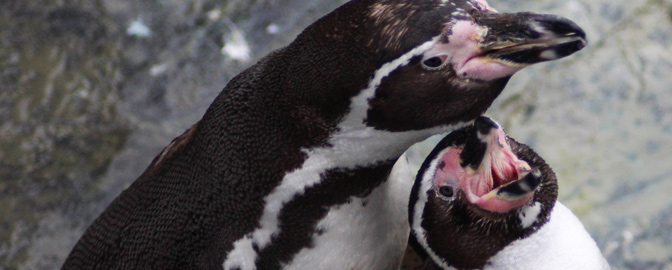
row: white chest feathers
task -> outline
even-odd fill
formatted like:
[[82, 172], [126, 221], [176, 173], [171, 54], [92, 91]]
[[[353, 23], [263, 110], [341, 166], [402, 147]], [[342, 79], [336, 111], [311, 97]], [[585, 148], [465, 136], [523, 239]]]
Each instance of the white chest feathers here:
[[492, 270], [501, 270], [505, 269], [518, 270], [530, 269], [561, 270], [582, 270], [586, 269], [597, 270], [611, 269], [606, 260], [602, 255], [595, 242], [587, 232], [576, 216], [565, 206], [560, 203], [556, 202], [549, 221], [540, 230], [528, 237], [514, 242], [498, 253], [491, 259], [485, 269]]
[[373, 270], [383, 270], [398, 269], [404, 254], [409, 234], [407, 211], [408, 200], [413, 181], [405, 156], [401, 156], [401, 162], [396, 163], [388, 180], [372, 191], [370, 195], [365, 198], [354, 198], [347, 204], [331, 208], [326, 216], [319, 222], [317, 227], [320, 233], [313, 235], [314, 247], [302, 249], [289, 264], [284, 265], [283, 269], [302, 270], [360, 269]]

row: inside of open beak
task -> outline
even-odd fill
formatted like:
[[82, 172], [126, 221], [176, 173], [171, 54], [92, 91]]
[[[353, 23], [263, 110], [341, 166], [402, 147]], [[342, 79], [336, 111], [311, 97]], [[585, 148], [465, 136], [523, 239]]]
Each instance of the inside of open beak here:
[[[518, 158], [511, 148], [506, 139], [506, 135], [498, 125], [488, 118], [483, 117], [476, 120], [474, 133], [469, 136], [464, 146], [447, 152], [442, 162], [448, 165], [442, 166], [439, 170], [459, 171], [451, 174], [451, 178], [456, 179], [458, 189], [462, 191], [469, 202], [491, 212], [503, 213], [522, 206], [530, 200], [541, 183], [542, 176], [538, 169], [534, 169], [526, 162]], [[437, 172], [437, 175], [447, 175], [447, 172]]]

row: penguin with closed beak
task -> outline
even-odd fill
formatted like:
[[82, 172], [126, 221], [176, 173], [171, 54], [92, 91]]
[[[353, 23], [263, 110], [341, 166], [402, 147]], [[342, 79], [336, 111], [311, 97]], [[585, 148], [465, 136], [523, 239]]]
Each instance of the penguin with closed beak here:
[[529, 147], [506, 136], [497, 123], [486, 117], [476, 119], [474, 125], [452, 132], [441, 141], [426, 159], [418, 173], [409, 204], [409, 219], [412, 229], [411, 244], [425, 262], [421, 269], [559, 269], [609, 269], [609, 265], [592, 239], [576, 216], [557, 200], [558, 186], [556, 176], [548, 164]]
[[405, 205], [411, 185], [388, 179], [394, 163], [409, 146], [430, 136], [467, 125], [484, 112], [501, 92], [512, 74], [531, 64], [565, 57], [583, 48], [586, 43], [584, 32], [574, 23], [561, 17], [528, 13], [499, 14], [483, 0], [352, 0], [310, 25], [289, 45], [270, 54], [232, 79], [209, 107], [202, 119], [170, 143], [131, 186], [120, 194], [92, 224], [73, 248], [61, 269], [391, 269], [399, 266], [408, 236]]

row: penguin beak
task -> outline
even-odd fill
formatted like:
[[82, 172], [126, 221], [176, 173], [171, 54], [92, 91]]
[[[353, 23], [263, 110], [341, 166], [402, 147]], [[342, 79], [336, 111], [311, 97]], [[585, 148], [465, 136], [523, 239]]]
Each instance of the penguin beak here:
[[531, 13], [509, 13], [501, 14], [490, 11], [474, 12], [469, 20], [458, 21], [452, 24], [446, 32], [448, 43], [440, 45], [428, 52], [429, 56], [444, 54], [450, 55], [450, 59], [457, 76], [461, 78], [488, 81], [510, 76], [519, 70], [532, 64], [566, 57], [584, 48], [587, 43], [584, 31], [573, 22], [567, 19], [553, 15], [543, 15]]
[[563, 58], [576, 52], [585, 47], [587, 43], [585, 33], [580, 27], [570, 20], [554, 15], [545, 15], [530, 13], [499, 14], [490, 12], [486, 12], [475, 16], [476, 23], [488, 29], [479, 47], [483, 53], [480, 57], [488, 58], [509, 65], [526, 65]]
[[466, 168], [466, 177], [462, 184], [469, 201], [474, 204], [488, 211], [503, 213], [522, 206], [530, 200], [541, 183], [542, 175], [538, 169], [533, 169], [524, 161], [517, 158], [506, 141], [506, 136], [495, 122], [485, 117], [480, 117], [475, 122], [476, 131], [473, 137], [468, 139], [460, 155], [461, 166]]
[[494, 189], [481, 198], [487, 201], [497, 201], [501, 204], [508, 205], [510, 209], [523, 205], [516, 205], [518, 201], [527, 202], [532, 196], [541, 183], [541, 173], [537, 168], [534, 171], [530, 172], [525, 176], [519, 180], [513, 181]]

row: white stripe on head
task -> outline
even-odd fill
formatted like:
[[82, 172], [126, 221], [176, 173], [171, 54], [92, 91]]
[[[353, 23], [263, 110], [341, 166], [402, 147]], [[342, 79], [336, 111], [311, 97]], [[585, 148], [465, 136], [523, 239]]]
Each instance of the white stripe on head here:
[[259, 227], [245, 237], [238, 240], [234, 243], [234, 248], [227, 256], [223, 264], [225, 270], [236, 268], [243, 270], [254, 270], [257, 254], [253, 246], [257, 246], [259, 250], [268, 246], [272, 241], [272, 237], [279, 232], [279, 215], [285, 204], [292, 200], [295, 196], [304, 194], [306, 189], [319, 183], [321, 174], [332, 168], [354, 168], [358, 166], [364, 166], [382, 161], [398, 158], [405, 150], [413, 144], [435, 134], [463, 127], [469, 123], [461, 123], [420, 130], [401, 132], [382, 131], [366, 126], [364, 122], [369, 106], [368, 101], [373, 97], [382, 80], [399, 67], [407, 65], [413, 57], [420, 55], [431, 48], [439, 40], [438, 36], [413, 49], [395, 60], [384, 64], [375, 72], [367, 87], [351, 100], [349, 112], [338, 125], [338, 131], [330, 137], [328, 142], [330, 146], [302, 150], [308, 157], [300, 168], [286, 174], [281, 182], [270, 194], [265, 197], [265, 206], [260, 222]]
[[445, 260], [439, 257], [429, 246], [426, 237], [427, 232], [422, 226], [424, 208], [428, 201], [427, 193], [432, 189], [433, 184], [432, 182], [435, 177], [438, 165], [442, 158], [448, 151], [451, 148], [449, 147], [438, 153], [438, 154], [431, 162], [427, 169], [423, 174], [418, 192], [418, 199], [413, 207], [414, 207], [411, 228], [413, 234], [418, 242], [433, 260], [436, 263], [443, 269], [451, 269], [445, 261]]
[[421, 55], [433, 47], [438, 41], [439, 37], [437, 36], [415, 48], [402, 56], [390, 62], [383, 64], [379, 69], [375, 71], [374, 75], [367, 87], [356, 96], [351, 99], [350, 108], [349, 112], [341, 123], [339, 123], [339, 128], [348, 127], [364, 127], [364, 118], [369, 107], [368, 104], [368, 100], [374, 97], [376, 89], [377, 89], [384, 78], [388, 76], [393, 71], [400, 67], [407, 65], [413, 57]]

